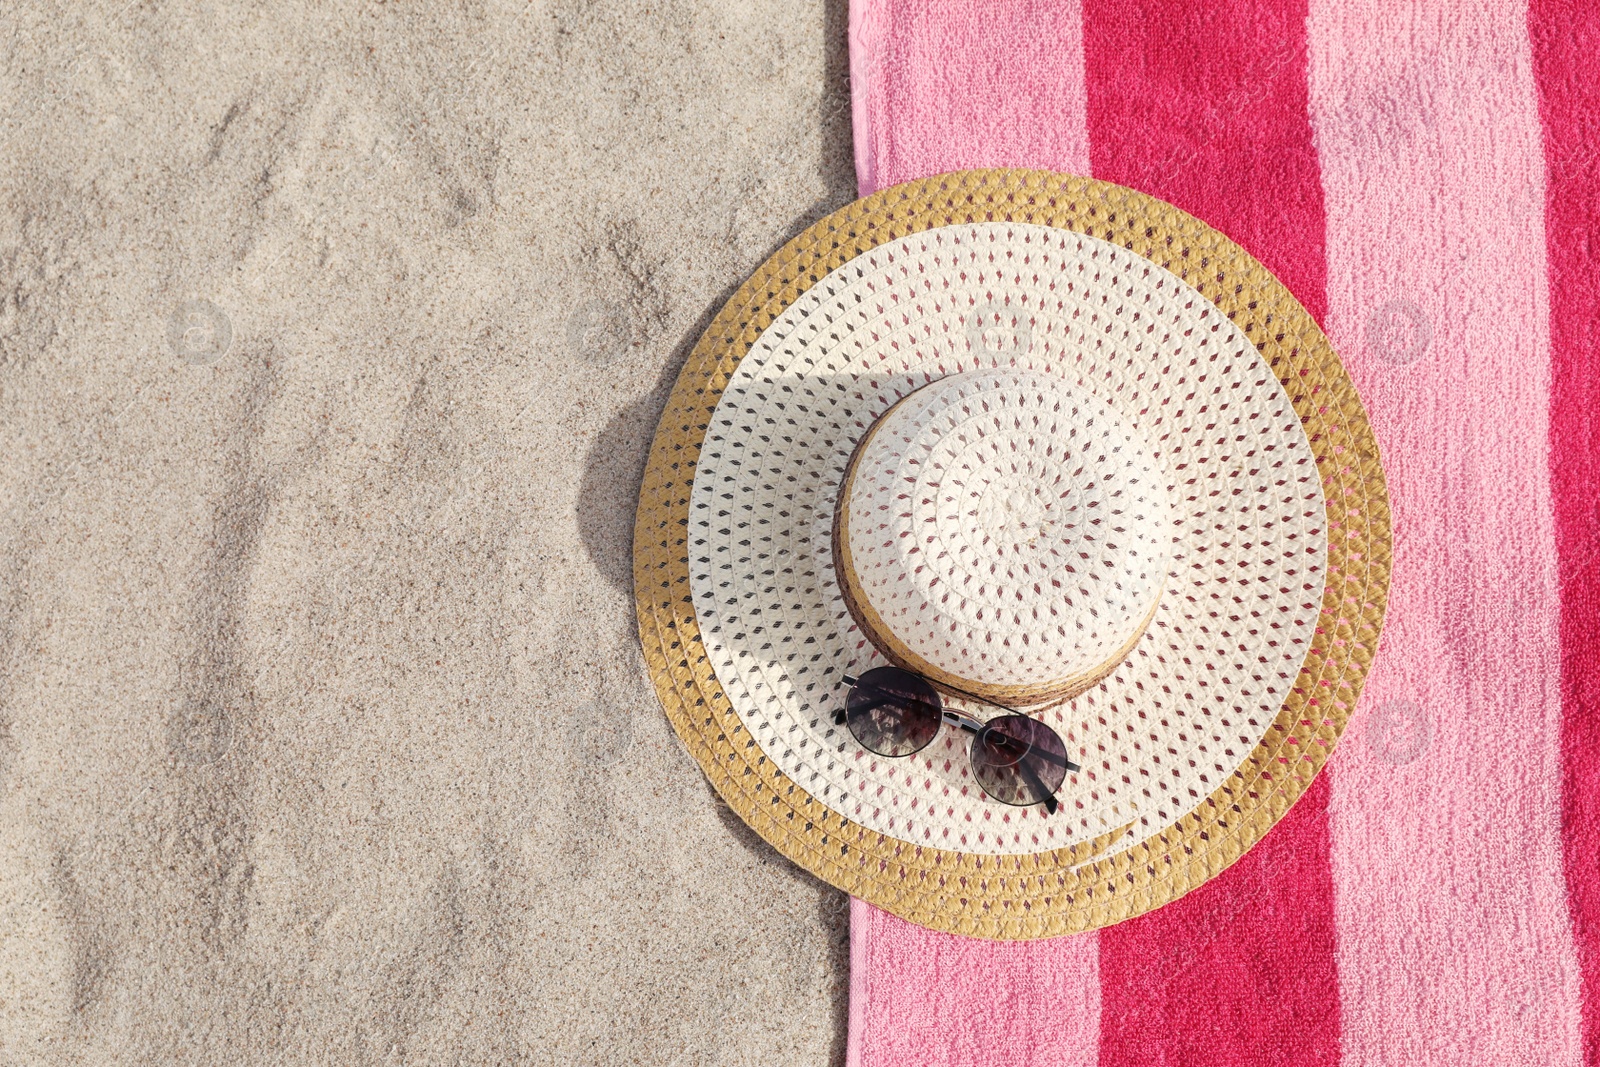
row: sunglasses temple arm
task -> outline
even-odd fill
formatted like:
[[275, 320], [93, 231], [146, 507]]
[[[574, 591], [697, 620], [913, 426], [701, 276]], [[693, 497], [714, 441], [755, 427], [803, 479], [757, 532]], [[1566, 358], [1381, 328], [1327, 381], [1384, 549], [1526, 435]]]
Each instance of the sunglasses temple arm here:
[[1038, 776], [1027, 763], [1026, 757], [1016, 765], [1031, 788], [1041, 797], [1040, 801], [1044, 806], [1048, 814], [1054, 814], [1058, 807], [1058, 802], [1053, 794], [1048, 791]]
[[[1076, 773], [1082, 770], [1080, 765], [1066, 757], [1060, 756], [1038, 747], [1032, 747], [1032, 752], [1036, 754], [1041, 758], [1057, 766], [1064, 766], [1069, 773]], [[945, 716], [947, 720], [952, 721], [971, 732], [975, 732], [983, 725], [974, 720], [964, 716], [957, 717], [958, 713], [946, 711]]]
[[1069, 773], [1077, 773], [1081, 770], [1081, 766], [1069, 758], [1059, 757], [1052, 753], [1036, 750], [1044, 758], [1050, 762], [1059, 766], [1063, 764]]
[[[952, 691], [964, 697], [995, 708], [1015, 714], [1027, 714], [1019, 709], [967, 691], [951, 686], [946, 686]], [[842, 680], [847, 684], [852, 686], [861, 685], [858, 679], [848, 675], [843, 675]], [[949, 712], [945, 711], [947, 717]], [[866, 688], [876, 688], [868, 686]]]
[[873, 685], [859, 682], [846, 676], [845, 680], [855, 687], [879, 694], [880, 698], [864, 706], [869, 709], [896, 700], [900, 700], [923, 707], [928, 707], [937, 713], [948, 715], [948, 711], [937, 705], [930, 705], [925, 702], [911, 698], [903, 694], [883, 689]]
[[[869, 711], [888, 703], [893, 699], [893, 695], [884, 695], [879, 698], [868, 702], [857, 709], [861, 711]], [[836, 725], [844, 725], [850, 712], [846, 709], [836, 711], [833, 717]], [[875, 692], [880, 692], [874, 689]]]
[[1019, 709], [982, 696], [978, 694], [965, 691], [955, 687], [949, 686], [952, 691], [964, 697], [995, 708], [1015, 714], [1027, 714]]

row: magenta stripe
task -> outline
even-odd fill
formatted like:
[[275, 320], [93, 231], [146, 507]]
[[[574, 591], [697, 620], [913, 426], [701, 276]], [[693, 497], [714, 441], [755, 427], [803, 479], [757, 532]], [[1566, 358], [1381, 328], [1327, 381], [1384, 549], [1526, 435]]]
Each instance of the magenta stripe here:
[[[1319, 320], [1326, 306], [1322, 191], [1307, 109], [1304, 1], [1208, 0], [1203, 9], [1181, 4], [1149, 5], [1136, 0], [1084, 0], [1089, 124], [1095, 176], [1144, 190], [1194, 214], [1253, 252]], [[1339, 1062], [1341, 1034], [1327, 815], [1328, 783], [1321, 777], [1255, 848], [1209, 883], [1156, 911], [1101, 931], [1101, 1067], [1144, 1067], [1149, 1064], [1325, 1065]]]
[[1395, 568], [1382, 651], [1332, 770], [1331, 830], [1345, 1063], [1578, 1063], [1578, 971], [1562, 882], [1556, 562], [1546, 427], [1550, 372], [1542, 213], [1544, 184], [1537, 104], [1522, 6], [1499, 0], [1403, 6], [1383, 0], [1313, 0], [1309, 22], [1311, 105], [1327, 198], [1329, 332], [1353, 373], [1382, 445], [1395, 518]]
[[1585, 1063], [1600, 1064], [1600, 80], [1595, 77], [1596, 56], [1600, 54], [1600, 9], [1590, 0], [1535, 0], [1528, 15], [1543, 120], [1547, 174], [1546, 229], [1550, 271], [1552, 355], [1551, 458], [1560, 569], [1563, 729], [1563, 834], [1569, 904], [1582, 967]]

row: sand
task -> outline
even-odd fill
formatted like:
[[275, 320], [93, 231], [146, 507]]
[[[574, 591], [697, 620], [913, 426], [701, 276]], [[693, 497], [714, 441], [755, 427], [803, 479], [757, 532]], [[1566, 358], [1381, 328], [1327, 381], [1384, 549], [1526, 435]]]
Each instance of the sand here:
[[223, 4], [21, 4], [0, 10], [0, 1063], [822, 1064], [842, 1060], [848, 965], [846, 899], [781, 859], [721, 805], [655, 703], [634, 632], [630, 570], [633, 503], [658, 412], [689, 347], [734, 286], [790, 235], [853, 196], [843, 1]]

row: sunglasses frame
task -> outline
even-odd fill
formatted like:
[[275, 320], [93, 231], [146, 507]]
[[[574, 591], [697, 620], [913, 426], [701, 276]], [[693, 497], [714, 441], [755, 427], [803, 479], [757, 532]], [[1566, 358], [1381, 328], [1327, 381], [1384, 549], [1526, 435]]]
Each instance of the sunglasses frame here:
[[[979, 739], [990, 724], [1005, 716], [986, 721], [946, 706], [940, 694], [941, 688], [960, 696], [1005, 711], [1010, 715], [1028, 719], [1049, 731], [1060, 740], [1060, 735], [1049, 725], [1018, 709], [954, 687], [937, 685], [922, 675], [892, 663], [872, 670], [890, 669], [898, 671], [927, 685], [939, 702], [937, 706], [941, 725], [948, 724], [973, 735], [973, 744]], [[1019, 760], [1017, 771], [1027, 779], [1031, 788], [1043, 797], [1035, 802], [1043, 805], [1047, 814], [1054, 814], [1059, 806], [1055, 793], [1046, 789], [1033, 771]], [[937, 736], [937, 732], [919, 748], [896, 756], [884, 754], [870, 748], [851, 730], [852, 737], [868, 751], [884, 759], [908, 758], [928, 748]], [[847, 725], [849, 713], [847, 708], [834, 713], [834, 725]], [[1063, 756], [1067, 774], [1081, 772], [1081, 766], [1067, 756]], [[854, 690], [863, 684], [860, 678], [845, 674], [841, 678]], [[974, 780], [986, 795], [992, 796], [974, 773]], [[1054, 761], [1053, 754], [1041, 753]], [[972, 760], [970, 745], [967, 759]], [[1011, 803], [995, 796], [1002, 803]], [[1067, 747], [1062, 739], [1063, 752]]]

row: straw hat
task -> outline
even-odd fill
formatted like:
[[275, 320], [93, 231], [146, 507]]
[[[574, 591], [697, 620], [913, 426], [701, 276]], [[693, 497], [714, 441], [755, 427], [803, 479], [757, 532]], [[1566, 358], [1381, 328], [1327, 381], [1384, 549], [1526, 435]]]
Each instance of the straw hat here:
[[[1375, 441], [1354, 389], [1323, 334], [1295, 299], [1241, 248], [1173, 206], [1113, 184], [1037, 171], [968, 171], [887, 188], [820, 221], [775, 254], [729, 301], [696, 346], [666, 406], [646, 470], [635, 533], [635, 594], [646, 660], [673, 725], [730, 806], [785, 855], [831, 883], [915, 923], [990, 938], [1042, 937], [1099, 927], [1159, 906], [1214, 876], [1258, 840], [1310, 784], [1352, 712], [1381, 627], [1391, 557], [1387, 499]], [[832, 720], [853, 675], [889, 659], [946, 687], [1023, 705], [1058, 731], [1083, 771], [1066, 777], [1057, 814], [996, 803], [972, 783], [956, 730], [908, 759], [874, 757]]]

